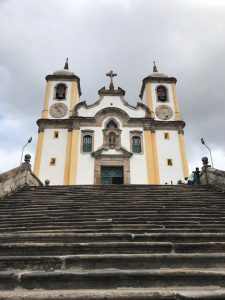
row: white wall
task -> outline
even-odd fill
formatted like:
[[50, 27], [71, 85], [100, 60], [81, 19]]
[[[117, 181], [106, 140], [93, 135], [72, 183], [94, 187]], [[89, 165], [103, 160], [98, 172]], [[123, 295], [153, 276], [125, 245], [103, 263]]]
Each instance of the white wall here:
[[[81, 150], [81, 140], [82, 136], [81, 131], [79, 135], [78, 148], [78, 155], [77, 174], [77, 180], [76, 184], [94, 184], [94, 159], [91, 155], [90, 153], [82, 153]], [[80, 128], [83, 130], [86, 129], [90, 129], [95, 130], [92, 128], [82, 128], [84, 127]], [[94, 135], [94, 145], [95, 143], [95, 133]]]
[[[156, 132], [156, 136], [158, 155], [159, 164], [160, 182], [161, 184], [165, 184], [166, 182], [170, 185], [172, 180], [173, 184], [177, 184], [178, 179], [179, 180], [183, 180], [184, 179], [183, 172], [179, 142], [178, 137], [178, 132], [174, 130], [170, 130], [166, 131], [162, 130], [157, 130]], [[169, 132], [170, 136], [170, 137], [169, 141], [164, 138], [164, 134], [165, 132]], [[173, 161], [173, 166], [168, 166], [167, 163], [167, 159], [172, 159]]]
[[[51, 186], [52, 185], [64, 184], [64, 173], [66, 154], [67, 135], [68, 129], [45, 129], [44, 133], [43, 150], [41, 159], [40, 172], [39, 176], [42, 182], [46, 181], [44, 180], [49, 178]], [[56, 166], [50, 166], [50, 158], [56, 157]], [[59, 131], [59, 139], [54, 138], [54, 131]]]
[[[81, 133], [79, 137], [78, 154], [78, 165], [77, 180], [77, 184], [94, 184], [94, 159], [90, 153], [88, 154], [81, 153], [81, 140], [82, 136]], [[144, 135], [143, 137], [143, 145], [144, 149], [143, 154], [134, 154], [130, 159], [130, 172], [131, 184], [148, 184], [147, 173], [145, 146]], [[130, 131], [136, 130], [143, 131], [143, 128], [139, 127], [133, 128], [135, 127], [121, 127], [121, 120], [118, 118], [114, 118], [119, 124], [119, 128], [122, 129], [121, 136], [121, 146], [127, 150], [131, 152]], [[95, 151], [102, 147], [103, 141], [103, 131], [102, 131], [105, 127], [105, 125], [110, 118], [106, 118], [103, 122], [102, 127], [82, 127], [81, 130], [85, 130], [89, 129], [94, 131], [94, 151]], [[106, 151], [103, 153], [107, 155], [118, 154], [122, 154], [114, 149], [112, 150]]]

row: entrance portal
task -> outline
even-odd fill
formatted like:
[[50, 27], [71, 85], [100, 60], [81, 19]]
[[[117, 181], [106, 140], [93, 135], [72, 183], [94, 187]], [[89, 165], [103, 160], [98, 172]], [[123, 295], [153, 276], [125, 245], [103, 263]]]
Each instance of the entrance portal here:
[[108, 167], [101, 167], [101, 183], [104, 184], [122, 184], [124, 183], [123, 168], [124, 167], [110, 167], [106, 166]]

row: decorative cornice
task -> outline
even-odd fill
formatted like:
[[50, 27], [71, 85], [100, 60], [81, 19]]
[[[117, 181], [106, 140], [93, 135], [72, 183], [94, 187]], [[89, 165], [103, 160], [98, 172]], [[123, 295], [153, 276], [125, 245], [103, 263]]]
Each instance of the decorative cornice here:
[[80, 131], [83, 133], [94, 133], [94, 130], [86, 129]]
[[42, 126], [38, 128], [38, 133], [44, 132], [44, 127]]
[[182, 129], [184, 128], [186, 124], [185, 122], [180, 120], [181, 121], [155, 121], [155, 119], [153, 123], [152, 121], [152, 124], [155, 128], [155, 130], [167, 130], [165, 129], [173, 130], [177, 130], [177, 131]]
[[130, 134], [142, 134], [143, 132], [144, 131], [136, 130], [132, 130], [131, 129]]
[[46, 128], [55, 128], [66, 129], [73, 128], [73, 122], [69, 119], [38, 119], [37, 122], [37, 124], [39, 128], [39, 130], [44, 130]]
[[178, 129], [178, 133], [180, 134], [184, 134], [184, 132], [183, 127], [179, 126]]
[[151, 133], [155, 133], [156, 127], [153, 125], [151, 125], [150, 128]]
[[[83, 126], [88, 127], [86, 126], [95, 127], [102, 127], [102, 124], [98, 123], [95, 117], [84, 117], [74, 116], [68, 119], [38, 119], [37, 124], [41, 133], [46, 128], [58, 129], [57, 128], [69, 130], [71, 128], [75, 129], [79, 129]], [[153, 132], [156, 130], [175, 130], [181, 133], [186, 124], [184, 121], [160, 121], [154, 120], [150, 118], [124, 118], [123, 127], [141, 127], [145, 130], [148, 130]]]
[[80, 78], [78, 76], [74, 75], [54, 75], [50, 74], [45, 77], [46, 81], [59, 81], [63, 80], [68, 81], [77, 81], [78, 85], [78, 91], [80, 97], [82, 94], [80, 84]]

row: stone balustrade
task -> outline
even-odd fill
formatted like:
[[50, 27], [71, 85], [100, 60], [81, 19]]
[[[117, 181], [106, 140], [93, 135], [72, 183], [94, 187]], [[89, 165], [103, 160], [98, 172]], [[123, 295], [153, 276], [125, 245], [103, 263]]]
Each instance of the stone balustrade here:
[[20, 166], [10, 170], [1, 174], [0, 175], [0, 198], [2, 198], [6, 196], [15, 192], [24, 186], [42, 186], [43, 184], [37, 176], [31, 171], [31, 167], [29, 163], [29, 158], [26, 154], [25, 157], [25, 163], [24, 163]]
[[209, 165], [208, 164], [208, 159], [209, 158], [205, 157], [203, 159], [202, 157], [203, 164], [202, 171], [200, 177], [200, 181], [202, 185], [206, 184], [215, 186], [223, 190], [225, 190], [225, 171], [213, 168]]

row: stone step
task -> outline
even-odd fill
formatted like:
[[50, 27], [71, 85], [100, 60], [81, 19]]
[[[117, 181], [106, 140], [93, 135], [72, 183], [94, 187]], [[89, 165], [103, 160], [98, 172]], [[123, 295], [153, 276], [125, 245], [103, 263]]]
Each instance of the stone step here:
[[[98, 206], [95, 202], [87, 204], [77, 202], [67, 203], [65, 198], [64, 202], [60, 203], [44, 204], [36, 202], [35, 204], [28, 204], [20, 201], [20, 205], [9, 204], [1, 207], [0, 208], [2, 210], [10, 212], [14, 207], [15, 213], [21, 211], [22, 207], [26, 211], [30, 211], [37, 210], [41, 211], [46, 210], [46, 211], [51, 210], [49, 211], [56, 210], [61, 208], [65, 211], [69, 207], [75, 211], [77, 210], [81, 212], [83, 208], [91, 212], [103, 211], [110, 208], [110, 211], [120, 211], [121, 208], [125, 208], [129, 211], [135, 211], [135, 209], [142, 211], [145, 209], [150, 212], [153, 212], [157, 210], [163, 211], [167, 208], [171, 213], [175, 209], [182, 212], [189, 211], [204, 213], [208, 210], [213, 212], [225, 207], [224, 203], [221, 204], [215, 199], [213, 204], [208, 203], [208, 205], [205, 200], [198, 204], [190, 202], [191, 203], [183, 203], [179, 202], [179, 204], [175, 205], [175, 199], [171, 199], [171, 203], [173, 200], [173, 204], [170, 205], [164, 202], [159, 204], [155, 205], [149, 202], [145, 204], [143, 203], [138, 203], [135, 205], [129, 202], [123, 203], [121, 200], [120, 204], [100, 203]], [[201, 207], [202, 211], [198, 211]], [[24, 207], [20, 206], [23, 205]]]
[[143, 222], [147, 221], [162, 222], [172, 222], [174, 221], [179, 222], [183, 222], [186, 220], [187, 222], [194, 221], [199, 221], [207, 222], [216, 221], [225, 222], [225, 217], [221, 214], [208, 214], [207, 212], [200, 214], [192, 212], [189, 216], [185, 217], [185, 214], [174, 215], [176, 214], [156, 213], [158, 212], [151, 213], [147, 212], [138, 214], [131, 212], [124, 213], [108, 212], [106, 213], [102, 212], [94, 213], [86, 211], [82, 213], [83, 212], [58, 211], [58, 215], [56, 211], [48, 211], [44, 213], [36, 212], [31, 214], [26, 212], [20, 214], [14, 213], [7, 213], [2, 210], [2, 214], [0, 220], [0, 222], [15, 221], [21, 221], [20, 216], [22, 215], [25, 219], [29, 221], [33, 219], [40, 220], [45, 220], [49, 218], [63, 220], [69, 220], [73, 219], [82, 222], [101, 220], [107, 220], [111, 219], [114, 221], [119, 221], [123, 222], [132, 221], [136, 222], [137, 220]]
[[[192, 228], [180, 228], [176, 229], [172, 228], [168, 229], [164, 228], [158, 228], [147, 230], [132, 228], [134, 229], [128, 229], [124, 228], [120, 229], [116, 228], [112, 228], [110, 229], [98, 229], [98, 232], [101, 233], [119, 234], [123, 233], [132, 234], [150, 234], [157, 233], [164, 234], [169, 233], [167, 234], [188, 233], [220, 233], [224, 234], [225, 230], [222, 228], [196, 228], [198, 229]], [[36, 233], [34, 234], [41, 233], [80, 233], [78, 234], [87, 233], [94, 233], [97, 231], [93, 229], [84, 229], [62, 228], [62, 227], [55, 229], [57, 228], [51, 227], [53, 228], [41, 228], [43, 229], [20, 227], [12, 228], [8, 227], [10, 228], [4, 228], [1, 230], [0, 228], [0, 234], [5, 233], [16, 233], [20, 234], [29, 233]]]
[[134, 288], [112, 289], [101, 289], [93, 290], [95, 289], [73, 290], [75, 289], [67, 290], [21, 290], [17, 289], [16, 291], [0, 291], [0, 299], [9, 300], [48, 300], [52, 299], [57, 300], [122, 300], [216, 300], [225, 299], [225, 289], [221, 288], [215, 288], [206, 286], [202, 286], [197, 288], [192, 286], [188, 286], [185, 288], [178, 287], [168, 288]]
[[15, 256], [56, 255], [68, 255], [91, 254], [142, 254], [165, 253], [225, 253], [225, 242], [180, 243], [158, 242], [110, 242], [106, 243], [102, 242], [96, 243], [30, 243], [16, 243], [0, 244], [0, 256]]
[[[122, 223], [130, 221], [135, 222], [139, 221], [140, 222], [170, 222], [200, 222], [218, 222], [225, 223], [225, 216], [218, 216], [218, 214], [214, 216], [198, 215], [190, 215], [186, 217], [184, 216], [176, 216], [166, 215], [164, 216], [155, 214], [153, 215], [138, 216], [132, 215], [126, 215], [122, 216], [115, 214], [110, 214], [108, 219], [105, 214], [93, 215], [76, 215], [72, 213], [64, 213], [60, 215], [58, 214], [35, 214], [31, 215], [25, 214], [22, 215], [26, 222], [31, 222], [32, 220], [39, 221], [44, 221], [49, 218], [53, 220], [58, 219], [62, 221], [76, 220], [78, 222], [107, 221], [122, 222]], [[4, 214], [0, 216], [0, 223], [11, 222], [22, 222], [21, 215]]]
[[133, 234], [168, 233], [225, 233], [224, 227], [216, 226], [218, 227], [189, 227], [185, 228], [181, 227], [177, 229], [178, 228], [167, 228], [164, 226], [159, 226], [144, 228], [131, 227], [127, 228], [122, 227], [120, 228], [95, 228], [97, 227], [89, 228], [75, 228], [69, 226], [65, 227], [54, 225], [50, 226], [46, 226], [26, 227], [6, 227], [0, 228], [0, 234], [8, 232], [9, 233], [15, 232], [22, 233], [32, 233], [30, 232], [39, 233], [60, 233], [64, 232], [83, 233], [90, 233], [94, 232], [105, 233], [128, 233]]
[[122, 222], [108, 218], [85, 221], [80, 221], [75, 218], [71, 218], [71, 220], [65, 220], [61, 218], [57, 219], [49, 216], [48, 220], [46, 219], [36, 219], [28, 220], [24, 218], [24, 220], [0, 221], [0, 228], [4, 229], [15, 228], [20, 228], [20, 227], [33, 229], [38, 228], [50, 228], [54, 226], [54, 228], [60, 227], [63, 228], [86, 229], [91, 229], [95, 228], [97, 232], [102, 229], [118, 229], [122, 228], [125, 230], [134, 228], [137, 229], [147, 229], [151, 230], [155, 228], [168, 229], [178, 229], [178, 230], [187, 228], [192, 229], [197, 229], [214, 228], [225, 229], [225, 222], [218, 220], [205, 221], [199, 220], [200, 221], [187, 220], [187, 222], [177, 220], [171, 221], [155, 221], [151, 220], [147, 221], [137, 220], [127, 220]]
[[205, 242], [225, 242], [225, 233], [160, 233], [147, 233], [143, 234], [121, 233], [95, 233], [97, 232], [89, 233], [73, 233], [69, 232], [55, 233], [47, 232], [49, 233], [39, 233], [31, 232], [29, 233], [7, 233], [0, 234], [0, 243], [14, 243], [18, 242], [21, 243], [25, 242], [54, 243], [76, 243], [99, 242], [161, 242], [180, 243], [184, 242], [188, 243]]
[[188, 286], [194, 288], [204, 287], [209, 285], [213, 288], [225, 288], [225, 271], [217, 269], [213, 270], [205, 270], [187, 269], [160, 270], [107, 270], [85, 271], [73, 271], [41, 272], [36, 271], [22, 272], [0, 272], [0, 290], [11, 290], [16, 288], [29, 289], [27, 290], [34, 289], [62, 290], [69, 289], [101, 289], [103, 285], [105, 289], [136, 288], [151, 288], [180, 287], [184, 288]]
[[49, 216], [44, 219], [35, 218], [31, 219], [9, 220], [1, 220], [1, 227], [11, 225], [20, 225], [20, 226], [40, 224], [40, 221], [44, 225], [56, 224], [65, 225], [73, 225], [85, 227], [86, 226], [105, 226], [109, 225], [125, 227], [132, 225], [139, 226], [153, 225], [176, 226], [182, 226], [187, 227], [187, 225], [192, 226], [200, 225], [203, 226], [216, 226], [220, 225], [221, 227], [225, 226], [225, 220], [218, 220], [213, 219], [210, 223], [208, 220], [200, 220], [202, 219], [196, 220], [159, 220], [161, 221], [151, 219], [145, 220], [128, 219], [122, 220], [118, 220], [110, 218], [99, 219], [85, 220], [76, 220], [76, 217], [71, 218], [66, 220], [60, 217], [57, 220], [57, 217], [53, 217]]
[[170, 269], [174, 268], [179, 269], [206, 269], [225, 269], [225, 254], [217, 253], [210, 254], [202, 253], [197, 253], [193, 254], [103, 254], [81, 255], [43, 256], [0, 256], [0, 271], [24, 270], [29, 271], [54, 271], [70, 269], [71, 270], [91, 270], [114, 269], [120, 270], [153, 269]]
[[0, 256], [22, 256], [53, 255], [69, 255], [88, 254], [121, 253], [171, 253], [173, 249], [173, 245], [171, 243], [161, 242], [152, 243], [148, 242], [147, 243], [125, 242], [111, 242], [107, 243], [18, 243], [0, 244]]
[[[222, 200], [225, 194], [208, 193], [200, 194], [183, 193], [178, 196], [178, 192], [172, 194], [168, 193], [162, 194], [163, 193], [158, 192], [155, 194], [143, 192], [137, 193], [121, 193], [121, 196], [118, 192], [114, 194], [102, 195], [96, 194], [97, 195], [81, 193], [83, 194], [76, 193], [72, 193], [68, 196], [65, 192], [62, 196], [58, 195], [54, 195], [49, 193], [45, 195], [40, 195], [36, 193], [32, 192], [27, 192], [27, 194], [22, 195], [19, 197], [16, 195], [7, 202], [3, 198], [3, 202], [1, 202], [1, 206], [12, 203], [16, 205], [21, 202], [25, 202], [28, 204], [35, 204], [37, 201], [43, 204], [50, 204], [63, 202], [63, 199], [67, 198], [66, 199], [68, 203], [73, 203], [77, 198], [78, 202], [82, 202], [85, 204], [89, 204], [94, 202], [98, 204], [103, 204], [107, 202], [114, 204], [120, 204], [121, 202], [128, 203], [126, 202], [136, 204], [137, 202], [144, 203], [151, 203], [156, 205], [161, 203], [165, 203], [169, 204], [172, 198], [175, 202], [170, 204], [184, 203], [196, 203], [196, 205], [206, 200], [213, 204], [213, 199], [219, 200], [217, 202], [223, 204]], [[112, 196], [116, 197], [114, 202]], [[160, 199], [158, 195], [160, 193]], [[55, 198], [55, 201], [52, 199]]]

